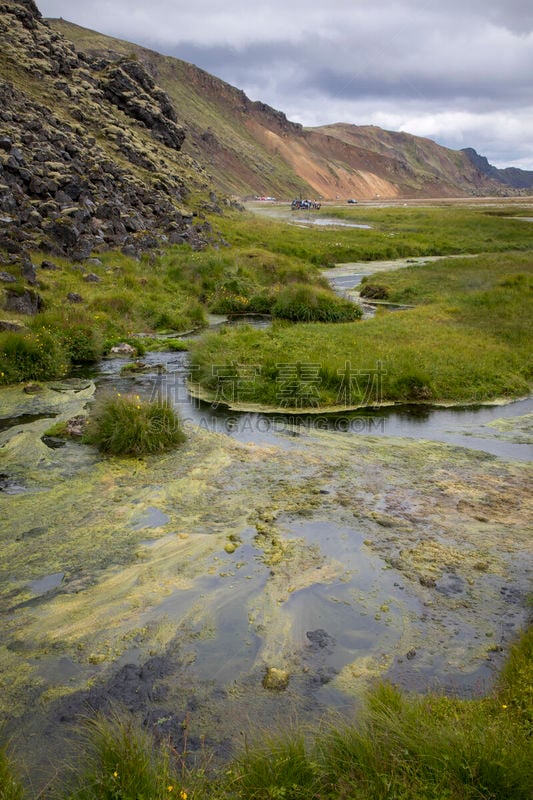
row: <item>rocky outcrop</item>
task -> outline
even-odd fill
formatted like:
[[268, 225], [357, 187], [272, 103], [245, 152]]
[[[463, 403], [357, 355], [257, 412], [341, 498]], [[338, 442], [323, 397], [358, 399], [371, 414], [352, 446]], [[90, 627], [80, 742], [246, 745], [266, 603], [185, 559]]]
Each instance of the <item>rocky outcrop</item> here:
[[142, 65], [131, 58], [118, 63], [76, 52], [73, 44], [51, 29], [31, 0], [5, 0], [0, 3], [0, 74], [7, 79], [0, 82], [0, 249], [20, 257], [33, 248], [83, 261], [102, 248], [120, 248], [133, 256], [170, 242], [188, 242], [195, 249], [205, 246], [212, 232], [184, 206], [189, 192], [182, 176], [180, 151], [185, 135], [171, 102]]
[[4, 290], [5, 298], [5, 310], [26, 315], [34, 315], [43, 309], [43, 299], [35, 290], [19, 288], [8, 288]]
[[184, 130], [176, 124], [176, 113], [167, 95], [161, 90], [156, 87], [152, 78], [140, 63], [133, 61], [127, 61], [119, 65], [111, 65], [105, 70], [99, 84], [103, 90], [105, 97], [131, 117], [145, 124], [152, 132], [153, 137], [169, 147], [179, 150], [182, 146], [185, 135]]

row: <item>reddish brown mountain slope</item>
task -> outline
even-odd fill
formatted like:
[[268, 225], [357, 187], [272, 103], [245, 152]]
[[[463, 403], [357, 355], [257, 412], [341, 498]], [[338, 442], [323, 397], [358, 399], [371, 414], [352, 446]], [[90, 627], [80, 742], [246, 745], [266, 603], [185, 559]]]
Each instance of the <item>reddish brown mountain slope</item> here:
[[433, 197], [503, 194], [514, 193], [511, 187], [479, 167], [465, 152], [450, 150], [430, 140], [403, 133], [389, 132], [376, 127], [336, 124], [307, 130], [289, 121], [284, 114], [262, 103], [250, 101], [242, 91], [192, 65], [178, 59], [163, 56], [146, 48], [99, 34], [61, 20], [53, 20], [49, 23], [84, 52], [109, 59], [136, 58], [167, 93], [176, 108], [178, 121], [187, 132], [182, 149], [209, 173], [215, 188], [243, 197], [261, 193], [287, 199], [301, 193], [327, 199], [355, 197], [359, 199]]

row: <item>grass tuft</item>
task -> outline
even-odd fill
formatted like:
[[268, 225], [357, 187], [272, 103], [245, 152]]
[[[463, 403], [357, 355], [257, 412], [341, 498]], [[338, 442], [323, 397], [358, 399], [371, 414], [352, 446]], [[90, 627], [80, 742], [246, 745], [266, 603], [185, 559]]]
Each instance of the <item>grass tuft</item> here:
[[309, 755], [303, 733], [297, 729], [276, 735], [265, 735], [259, 743], [247, 749], [242, 757], [236, 761], [231, 772], [232, 782], [238, 793], [238, 797], [253, 800], [311, 800], [315, 795], [316, 780], [315, 767]]
[[160, 453], [174, 448], [184, 442], [186, 438], [179, 417], [169, 404], [164, 402], [141, 400], [138, 395], [130, 395], [122, 396], [119, 394], [106, 398], [98, 405], [90, 419], [84, 437], [85, 443], [96, 445], [101, 452], [111, 455], [136, 457]]
[[171, 762], [169, 749], [158, 746], [151, 735], [127, 719], [116, 714], [109, 718], [98, 716], [85, 722], [83, 733], [83, 765], [72, 782], [72, 787], [66, 795], [66, 800], [149, 800], [187, 799], [188, 794], [181, 784]]
[[272, 308], [272, 316], [296, 322], [347, 322], [359, 319], [362, 315], [361, 307], [339, 297], [329, 290], [303, 284], [298, 283], [287, 286], [280, 292]]
[[0, 750], [0, 800], [23, 800], [24, 792], [22, 784], [17, 776], [15, 768], [5, 750]]
[[0, 384], [7, 384], [30, 380], [38, 381], [61, 377], [66, 373], [69, 361], [68, 356], [64, 348], [55, 336], [46, 329], [42, 328], [36, 331], [0, 333]]

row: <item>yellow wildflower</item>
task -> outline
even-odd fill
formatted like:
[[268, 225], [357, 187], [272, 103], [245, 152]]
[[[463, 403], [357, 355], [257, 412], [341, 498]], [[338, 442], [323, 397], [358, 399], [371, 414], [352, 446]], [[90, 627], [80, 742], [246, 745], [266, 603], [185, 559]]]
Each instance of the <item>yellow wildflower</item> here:
[[509, 708], [508, 707], [508, 705], [506, 704], [502, 704], [502, 708], [505, 709]]
[[180, 793], [180, 796], [181, 800], [187, 800], [187, 796], [188, 796], [186, 791], [182, 790]]
[[114, 771], [113, 776], [115, 778], [119, 777], [118, 776], [118, 772], [116, 771]]

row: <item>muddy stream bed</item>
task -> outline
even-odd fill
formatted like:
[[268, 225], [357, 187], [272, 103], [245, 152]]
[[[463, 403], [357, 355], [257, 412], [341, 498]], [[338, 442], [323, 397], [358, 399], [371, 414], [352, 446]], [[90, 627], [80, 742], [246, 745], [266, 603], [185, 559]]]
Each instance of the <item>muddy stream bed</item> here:
[[[0, 703], [4, 726], [1, 739], [10, 740], [29, 767], [32, 787], [42, 788], [73, 745], [78, 715], [118, 704], [182, 748], [185, 731], [191, 758], [206, 748], [215, 752], [215, 763], [230, 757], [253, 732], [299, 721], [314, 725], [330, 713], [356, 715], [368, 684], [379, 677], [413, 690], [437, 689], [468, 697], [488, 691], [512, 641], [527, 622], [526, 595], [531, 589], [531, 487], [532, 398], [501, 406], [459, 409], [406, 408], [338, 416], [304, 417], [232, 413], [193, 401], [186, 392], [187, 354], [151, 352], [143, 359], [154, 368], [141, 375], [119, 376], [126, 359], [105, 359], [93, 373], [46, 385], [39, 395], [25, 395], [18, 386], [0, 390], [0, 614]], [[96, 394], [108, 390], [167, 395], [185, 418], [189, 439], [179, 451], [141, 460], [101, 458], [93, 448], [73, 441], [53, 449], [40, 438], [52, 423], [87, 411]]]

